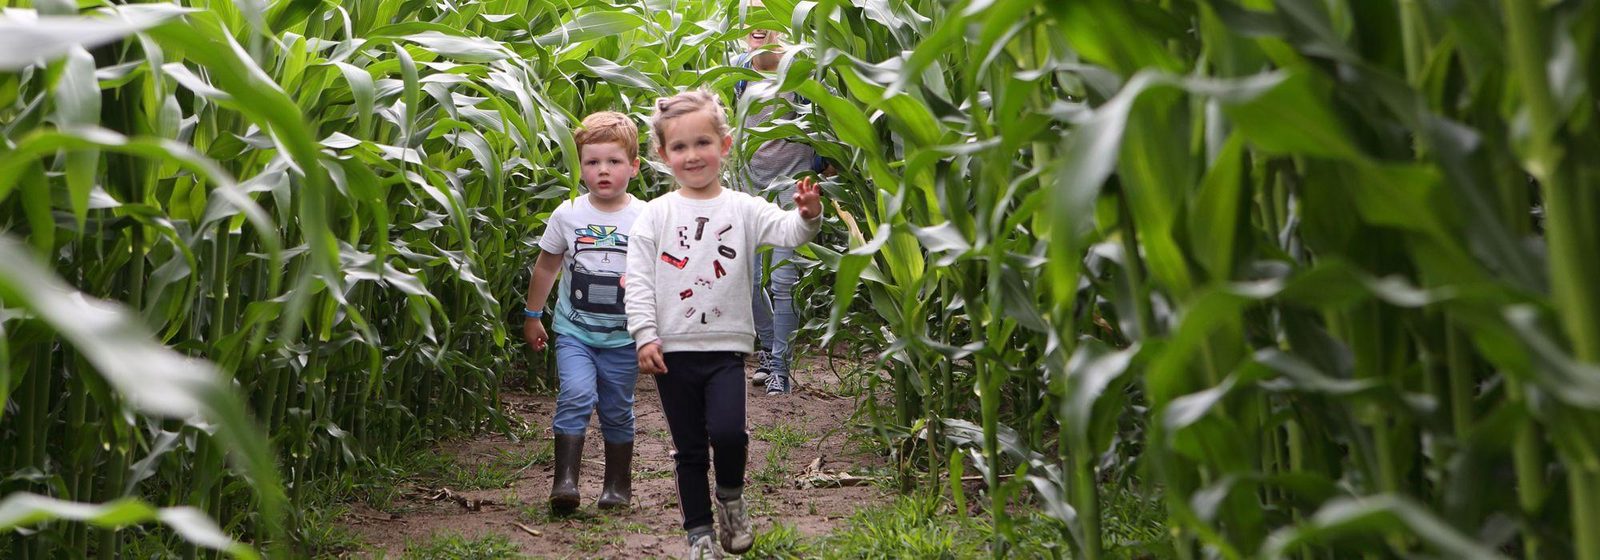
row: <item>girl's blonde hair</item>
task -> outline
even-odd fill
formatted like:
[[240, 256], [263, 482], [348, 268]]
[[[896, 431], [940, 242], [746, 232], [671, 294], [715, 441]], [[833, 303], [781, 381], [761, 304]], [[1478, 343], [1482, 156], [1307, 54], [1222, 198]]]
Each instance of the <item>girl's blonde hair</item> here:
[[650, 122], [650, 153], [659, 153], [664, 144], [664, 126], [668, 121], [697, 112], [703, 111], [709, 114], [716, 130], [722, 135], [730, 134], [726, 111], [717, 95], [703, 89], [698, 89], [681, 92], [672, 96], [658, 99], [656, 103], [656, 111]]

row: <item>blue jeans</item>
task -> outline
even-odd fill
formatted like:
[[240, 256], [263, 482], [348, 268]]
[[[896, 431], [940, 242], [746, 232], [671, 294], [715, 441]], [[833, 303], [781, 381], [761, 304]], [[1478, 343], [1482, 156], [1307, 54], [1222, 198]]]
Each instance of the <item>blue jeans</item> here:
[[590, 346], [570, 336], [557, 334], [555, 348], [559, 382], [557, 405], [552, 423], [553, 431], [561, 435], [583, 435], [588, 425], [591, 410], [598, 409], [603, 437], [607, 443], [622, 443], [634, 441], [634, 412], [635, 387], [638, 374], [636, 353], [631, 345], [618, 348], [598, 348]]
[[[795, 256], [795, 248], [773, 247], [770, 254], [765, 258], [752, 259], [753, 273], [753, 316], [760, 345], [764, 348], [770, 348], [778, 363], [777, 373], [788, 375], [790, 370], [789, 363], [793, 333], [799, 327], [799, 319], [793, 305], [793, 291], [800, 278], [800, 270], [797, 264], [786, 262]], [[770, 282], [763, 284], [765, 268], [769, 261], [772, 266]]]

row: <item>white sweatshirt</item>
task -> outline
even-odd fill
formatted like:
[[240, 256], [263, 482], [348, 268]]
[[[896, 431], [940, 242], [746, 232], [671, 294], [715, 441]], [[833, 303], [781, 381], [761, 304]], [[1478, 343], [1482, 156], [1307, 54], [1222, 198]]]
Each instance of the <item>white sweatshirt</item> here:
[[805, 220], [794, 210], [786, 211], [771, 202], [725, 188], [718, 197], [708, 200], [687, 199], [675, 191], [651, 201], [633, 224], [627, 259], [625, 295], [628, 330], [638, 348], [659, 339], [663, 352], [696, 351], [728, 351], [752, 353], [755, 339], [752, 311], [751, 261], [759, 245], [794, 247], [808, 242], [820, 229], [821, 219]]

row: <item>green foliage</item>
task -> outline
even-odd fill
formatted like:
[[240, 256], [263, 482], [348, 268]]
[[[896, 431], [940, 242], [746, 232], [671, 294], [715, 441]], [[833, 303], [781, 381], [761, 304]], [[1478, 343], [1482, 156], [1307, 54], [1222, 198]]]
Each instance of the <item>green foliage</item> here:
[[814, 553], [812, 545], [806, 542], [792, 525], [780, 524], [761, 530], [756, 533], [753, 546], [746, 556], [779, 560], [796, 560], [813, 557]]
[[[989, 538], [994, 529], [985, 519], [968, 517], [947, 510], [948, 502], [936, 496], [905, 496], [888, 505], [859, 511], [846, 520], [843, 528], [812, 543], [797, 542], [792, 528], [781, 525], [757, 537], [758, 547], [766, 543], [777, 557], [795, 557], [837, 559], [858, 558], [907, 559], [952, 559], [975, 558], [989, 555]], [[1017, 557], [1036, 558], [1061, 558], [1061, 545], [1055, 537], [1060, 534], [1059, 523], [1043, 515], [1031, 514], [1015, 518], [1017, 534], [1029, 535], [1010, 551]]]
[[519, 560], [527, 557], [519, 553], [515, 544], [502, 535], [492, 534], [474, 539], [454, 534], [434, 535], [424, 542], [408, 545], [401, 558], [407, 560]]
[[775, 448], [794, 449], [812, 440], [811, 436], [802, 430], [786, 423], [780, 423], [770, 426], [756, 426], [752, 431], [751, 435], [753, 439], [769, 443]]
[[[727, 67], [746, 22], [782, 29], [792, 44], [779, 69], [782, 89], [804, 95], [794, 118], [738, 132], [737, 159], [769, 138], [804, 138], [840, 170], [825, 182], [832, 217], [819, 241], [800, 250], [809, 273], [797, 296], [822, 347], [878, 357], [874, 367], [847, 371], [846, 386], [889, 457], [900, 489], [930, 481], [960, 507], [981, 502], [993, 524], [929, 525], [926, 507], [881, 518], [881, 536], [929, 554], [1070, 555], [1095, 560], [1152, 542], [1146, 526], [1122, 536], [1118, 500], [1139, 479], [1157, 487], [1177, 557], [1600, 557], [1600, 400], [1600, 171], [1594, 50], [1600, 2], [1252, 0], [770, 2], [754, 11], [726, 2], [487, 1], [432, 5], [365, 0], [341, 3], [41, 4], [0, 15], [0, 35], [17, 38], [0, 63], [0, 401], [0, 495], [57, 499], [14, 516], [44, 530], [40, 538], [9, 540], [11, 557], [47, 558], [54, 548], [117, 553], [126, 534], [46, 519], [160, 521], [166, 503], [214, 520], [224, 538], [178, 530], [185, 542], [233, 551], [246, 541], [285, 556], [291, 539], [280, 522], [325, 481], [408, 443], [506, 425], [497, 392], [521, 353], [508, 326], [535, 249], [527, 239], [557, 202], [578, 192], [570, 125], [593, 109], [619, 109], [642, 121], [656, 95], [691, 86], [726, 90], [753, 72]], [[494, 460], [460, 479], [497, 481], [510, 467]], [[666, 184], [654, 164], [634, 191], [649, 198]], [[780, 466], [793, 434], [767, 431]], [[548, 354], [526, 372], [533, 387], [549, 374]], [[981, 495], [962, 489], [968, 468], [984, 481]]]
[[[309, 490], [324, 480], [364, 493], [381, 507], [392, 501], [392, 484], [357, 479], [368, 459], [430, 439], [508, 426], [498, 410], [498, 390], [522, 353], [507, 334], [535, 248], [528, 240], [555, 205], [578, 191], [571, 127], [587, 112], [616, 108], [643, 122], [655, 94], [693, 83], [696, 70], [726, 61], [726, 10], [704, 2], [683, 3], [670, 12], [643, 4], [495, 2], [427, 6], [365, 0], [352, 3], [162, 4], [42, 3], [35, 9], [62, 17], [37, 24], [29, 7], [8, 7], [0, 27], [19, 46], [0, 58], [0, 237], [15, 265], [0, 280], [0, 402], [0, 471], [35, 473], [0, 482], [0, 496], [28, 492], [84, 503], [107, 503], [130, 494], [164, 504], [193, 504], [237, 539], [267, 547], [289, 545], [278, 514], [288, 509], [301, 526]], [[52, 535], [7, 547], [10, 557], [45, 558], [54, 547], [115, 553], [125, 539], [116, 533], [58, 524], [41, 527]], [[495, 464], [445, 473], [464, 486], [504, 486], [509, 468]], [[634, 189], [643, 197], [659, 192], [662, 176], [652, 169]], [[526, 373], [536, 389], [549, 373], [547, 357]], [[126, 311], [110, 311], [100, 300], [119, 302]], [[295, 507], [281, 508], [283, 487]]]
[[839, 220], [807, 254], [835, 275], [803, 283], [799, 301], [833, 298], [831, 306], [806, 305], [824, 339], [879, 353], [878, 368], [852, 374], [863, 395], [861, 416], [888, 446], [903, 488], [931, 478], [964, 502], [957, 478], [974, 466], [987, 488], [979, 498], [996, 516], [991, 553], [1000, 558], [1025, 539], [1005, 513], [1028, 497], [1067, 527], [1060, 535], [1078, 558], [1107, 557], [1105, 493], [1126, 491], [1136, 476], [1159, 486], [1179, 557], [1498, 556], [1555, 557], [1600, 555], [1600, 500], [1595, 467], [1600, 318], [1600, 231], [1588, 225], [1600, 212], [1596, 163], [1569, 155], [1600, 147], [1592, 106], [1593, 50], [1582, 48], [1600, 17], [1600, 3], [1236, 0], [1024, 2], [911, 2], [869, 6], [835, 3], [769, 7], [807, 49], [785, 63], [786, 88], [821, 100], [800, 119], [817, 146], [844, 170], [827, 190], [840, 204]]
[[495, 462], [484, 462], [482, 463], [469, 464], [453, 463], [440, 477], [439, 482], [449, 488], [461, 490], [477, 490], [506, 488], [517, 479], [518, 471], [503, 466]]
[[787, 424], [780, 423], [770, 426], [758, 426], [751, 432], [754, 440], [770, 443], [765, 455], [765, 465], [750, 475], [754, 482], [770, 486], [786, 485], [790, 483], [789, 477], [791, 469], [788, 463], [791, 458], [792, 451], [810, 440], [810, 436], [801, 430]]

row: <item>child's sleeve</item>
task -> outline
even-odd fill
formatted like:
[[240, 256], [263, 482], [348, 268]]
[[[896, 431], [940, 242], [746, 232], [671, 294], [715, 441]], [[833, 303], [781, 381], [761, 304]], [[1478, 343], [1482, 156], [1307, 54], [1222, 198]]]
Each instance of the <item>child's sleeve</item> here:
[[538, 243], [541, 250], [545, 252], [557, 254], [564, 254], [568, 252], [568, 238], [562, 225], [564, 221], [565, 213], [572, 202], [564, 202], [555, 209], [547, 219], [544, 232]]
[[756, 229], [756, 244], [783, 247], [797, 247], [810, 241], [820, 230], [822, 220], [820, 214], [816, 219], [810, 220], [803, 219], [798, 210], [785, 210], [776, 204], [758, 197], [749, 197], [746, 202], [748, 211], [754, 214]]
[[655, 256], [659, 242], [655, 238], [655, 205], [649, 205], [631, 225], [627, 258], [626, 283], [624, 289], [628, 331], [638, 347], [659, 340], [656, 315], [655, 278]]

